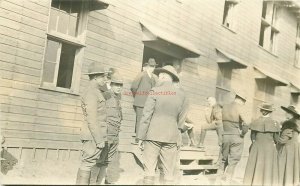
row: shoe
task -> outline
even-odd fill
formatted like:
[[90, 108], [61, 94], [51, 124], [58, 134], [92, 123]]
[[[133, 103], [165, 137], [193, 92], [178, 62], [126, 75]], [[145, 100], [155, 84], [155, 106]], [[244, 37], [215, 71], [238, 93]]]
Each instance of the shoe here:
[[111, 182], [110, 182], [106, 180], [105, 180], [104, 184], [108, 185], [115, 184]]

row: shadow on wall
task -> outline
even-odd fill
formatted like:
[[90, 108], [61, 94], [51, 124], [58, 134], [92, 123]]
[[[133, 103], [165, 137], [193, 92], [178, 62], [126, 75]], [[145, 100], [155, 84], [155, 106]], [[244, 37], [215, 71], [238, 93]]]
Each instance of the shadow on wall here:
[[2, 147], [1, 156], [1, 173], [5, 175], [9, 172], [7, 171], [13, 170], [13, 168], [18, 162], [18, 160], [11, 154], [6, 150], [3, 148]]

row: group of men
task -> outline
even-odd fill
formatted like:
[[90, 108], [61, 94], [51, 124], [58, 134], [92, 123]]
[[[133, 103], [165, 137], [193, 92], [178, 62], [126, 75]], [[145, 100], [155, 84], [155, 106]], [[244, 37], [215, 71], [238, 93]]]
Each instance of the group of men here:
[[[158, 167], [161, 172], [161, 183], [168, 184], [174, 184], [175, 176], [178, 172], [179, 156], [180, 148], [182, 144], [181, 133], [188, 131], [192, 145], [195, 145], [192, 129], [193, 129], [192, 121], [187, 117], [188, 109], [188, 101], [185, 92], [180, 86], [180, 79], [177, 71], [173, 66], [167, 65], [161, 68], [155, 68], [157, 64], [153, 58], [150, 58], [143, 68], [143, 70], [135, 79], [132, 84], [131, 89], [134, 100], [133, 106], [136, 113], [135, 141], [133, 144], [139, 145], [143, 152], [144, 164], [144, 184], [154, 184], [155, 173]], [[120, 102], [123, 80], [117, 71], [112, 69], [108, 70], [93, 62], [89, 67], [88, 74], [90, 81], [85, 93], [82, 97], [82, 107], [85, 123], [82, 128], [82, 132], [81, 139], [83, 144], [81, 165], [78, 171], [77, 180], [77, 184], [90, 184], [91, 170], [95, 166], [99, 168], [97, 174], [96, 184], [106, 183], [110, 183], [109, 176], [106, 172], [107, 167], [114, 157], [117, 151], [118, 143], [118, 138], [122, 117]], [[247, 131], [247, 126], [240, 110], [246, 99], [241, 95], [237, 93], [234, 101], [222, 108], [216, 102], [215, 98], [209, 97], [208, 102], [212, 108], [206, 114], [207, 126], [203, 126], [198, 147], [203, 148], [204, 139], [206, 130], [215, 129], [218, 135], [218, 142], [220, 146], [219, 165], [218, 173], [223, 176], [225, 180], [231, 179], [235, 168], [241, 157], [243, 149], [243, 137]], [[172, 92], [172, 94], [159, 94], [163, 92]]]
[[[179, 149], [181, 145], [181, 137], [180, 133], [187, 131], [191, 142], [191, 146], [196, 146], [193, 131], [193, 122], [187, 117], [188, 109], [187, 99], [183, 90], [180, 86], [178, 72], [171, 66], [167, 66], [155, 69], [156, 64], [154, 59], [149, 59], [144, 68], [144, 71], [139, 74], [133, 82], [131, 88], [134, 98], [134, 106], [136, 113], [136, 140], [134, 144], [138, 143], [143, 152], [145, 173], [144, 184], [154, 184], [154, 179], [155, 167], [161, 167], [164, 176], [163, 183], [173, 183], [176, 172], [176, 167]], [[236, 166], [240, 160], [242, 155], [244, 142], [243, 138], [248, 130], [248, 126], [242, 113], [242, 108], [246, 101], [245, 96], [237, 92], [233, 102], [222, 107], [217, 103], [215, 97], [207, 97], [209, 107], [205, 112], [206, 124], [201, 126], [200, 140], [197, 147], [204, 151], [204, 141], [207, 130], [216, 130], [218, 138], [218, 143], [220, 150], [218, 161], [216, 163], [219, 167], [218, 172], [221, 180], [230, 183]], [[162, 91], [163, 90], [181, 91], [176, 97], [172, 96], [155, 96], [144, 94], [140, 94], [140, 92]], [[164, 77], [166, 74], [173, 78], [168, 79], [169, 84], [165, 82]], [[177, 100], [185, 100], [177, 105]]]
[[[77, 175], [76, 184], [83, 185], [90, 185], [91, 175], [97, 175], [96, 176], [96, 184], [102, 184], [103, 180], [107, 184], [111, 183], [112, 174], [107, 174], [107, 168], [111, 161], [115, 159], [118, 145], [119, 137], [118, 138], [122, 118], [122, 114], [120, 102], [122, 88], [123, 86], [123, 80], [119, 73], [113, 69], [106, 69], [101, 65], [93, 62], [89, 67], [87, 75], [89, 76], [89, 84], [81, 98], [81, 104], [85, 122], [84, 123], [81, 129], [81, 136], [82, 148], [81, 163]], [[95, 169], [96, 166], [99, 169]], [[91, 173], [93, 169], [93, 174]]]

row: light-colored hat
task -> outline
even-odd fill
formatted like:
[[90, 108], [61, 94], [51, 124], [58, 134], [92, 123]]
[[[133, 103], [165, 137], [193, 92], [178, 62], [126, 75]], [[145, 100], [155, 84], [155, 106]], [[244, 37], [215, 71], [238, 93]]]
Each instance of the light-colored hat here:
[[109, 73], [110, 71], [100, 64], [98, 63], [93, 62], [93, 63], [90, 64], [88, 70], [88, 72], [83, 74], [88, 75], [100, 74]]
[[172, 76], [172, 78], [174, 82], [178, 82], [179, 81], [179, 77], [178, 74], [173, 66], [169, 65], [167, 65], [162, 68], [158, 68], [154, 69], [154, 74], [158, 75], [160, 73], [166, 73]]
[[257, 107], [260, 108], [262, 110], [270, 111], [271, 112], [275, 110], [272, 104], [266, 103], [264, 103], [259, 106]]

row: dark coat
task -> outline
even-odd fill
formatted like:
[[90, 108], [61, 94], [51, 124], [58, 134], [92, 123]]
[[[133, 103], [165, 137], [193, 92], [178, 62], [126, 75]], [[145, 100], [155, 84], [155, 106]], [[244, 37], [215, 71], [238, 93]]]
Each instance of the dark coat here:
[[[143, 116], [141, 120], [139, 133], [138, 134], [138, 138], [142, 140], [148, 140], [169, 143], [178, 143], [181, 137], [179, 129], [182, 129], [184, 125], [188, 105], [186, 96], [183, 90], [176, 88], [172, 83], [166, 82], [159, 86], [152, 88], [151, 93], [147, 99], [143, 112]], [[173, 93], [171, 95], [163, 95], [167, 92]]]
[[291, 185], [295, 185], [299, 184], [300, 180], [300, 144], [298, 140], [300, 129], [300, 120], [292, 119], [291, 120], [285, 121], [282, 125], [282, 127], [279, 141], [278, 146], [279, 168], [279, 184], [284, 186]]
[[280, 124], [269, 117], [260, 117], [252, 122], [250, 125], [251, 133], [251, 138], [252, 142], [250, 153], [248, 159], [244, 179], [244, 185], [278, 185], [278, 161], [277, 152], [275, 144], [277, 141], [280, 129]]
[[242, 110], [243, 106], [238, 104], [234, 102], [232, 102], [232, 103], [224, 105], [222, 111], [222, 117], [224, 133], [222, 134], [240, 134], [243, 136], [247, 133], [248, 129], [248, 127], [245, 123], [245, 117], [241, 110]]
[[149, 91], [156, 85], [158, 77], [154, 74], [153, 73], [151, 79], [146, 71], [143, 71], [136, 77], [132, 83], [131, 88], [131, 89], [134, 99], [133, 105], [136, 106], [140, 107], [144, 107], [146, 100], [148, 96]]

